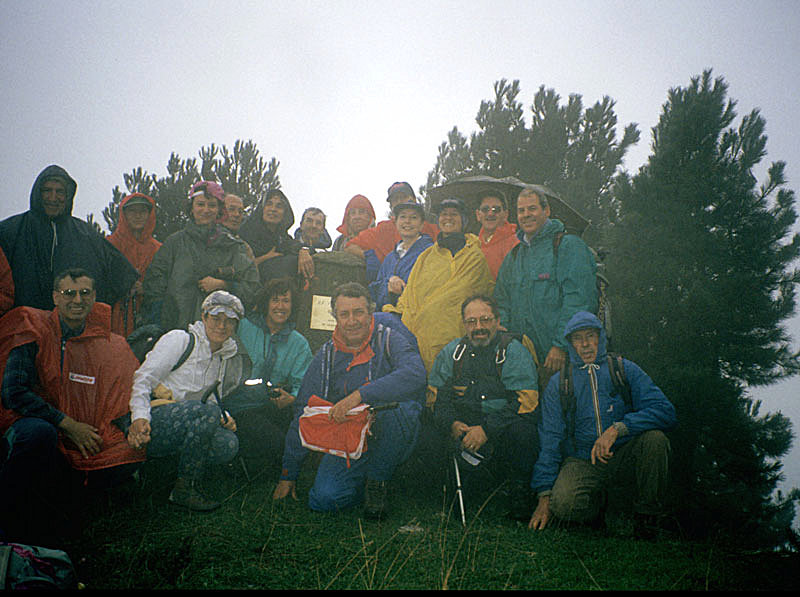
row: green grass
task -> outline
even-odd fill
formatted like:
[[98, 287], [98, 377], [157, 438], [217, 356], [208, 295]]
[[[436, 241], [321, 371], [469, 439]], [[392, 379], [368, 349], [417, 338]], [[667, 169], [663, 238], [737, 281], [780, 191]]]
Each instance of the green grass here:
[[[178, 509], [166, 503], [173, 473], [161, 463], [147, 463], [144, 486], [116, 490], [93, 501], [81, 536], [65, 547], [76, 562], [79, 578], [90, 589], [441, 589], [696, 590], [796, 588], [797, 557], [728, 554], [722, 546], [675, 539], [649, 543], [581, 527], [529, 531], [526, 525], [506, 519], [502, 488], [467, 489], [467, 527], [463, 529], [451, 495], [446, 495], [438, 481], [409, 469], [392, 484], [390, 516], [382, 522], [364, 521], [360, 508], [330, 515], [309, 512], [305, 499], [314, 474], [307, 466], [298, 484], [299, 501], [272, 502], [275, 471], [264, 471], [248, 482], [236, 466], [215, 473], [209, 494], [225, 502], [220, 510], [205, 514]], [[417, 526], [417, 532], [402, 532], [405, 525]]]

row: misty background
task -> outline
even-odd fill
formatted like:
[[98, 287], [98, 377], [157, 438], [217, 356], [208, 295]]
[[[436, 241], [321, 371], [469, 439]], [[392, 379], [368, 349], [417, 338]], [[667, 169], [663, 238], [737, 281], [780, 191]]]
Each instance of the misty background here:
[[[334, 237], [348, 199], [360, 192], [372, 201], [380, 220], [387, 214], [386, 189], [393, 181], [406, 180], [416, 189], [423, 185], [448, 131], [456, 126], [467, 135], [477, 128], [474, 119], [481, 101], [492, 97], [492, 85], [499, 78], [520, 79], [520, 98], [527, 109], [541, 84], [562, 95], [582, 94], [586, 106], [607, 95], [616, 101], [619, 134], [627, 123], [638, 123], [642, 138], [627, 154], [624, 167], [633, 174], [649, 158], [651, 134], [671, 87], [685, 86], [706, 68], [725, 78], [740, 117], [757, 107], [766, 120], [767, 154], [756, 173], [761, 182], [771, 161], [786, 160], [789, 187], [799, 192], [800, 156], [794, 102], [800, 95], [800, 12], [795, 1], [552, 2], [526, 1], [284, 2], [157, 2], [0, 0], [0, 211], [0, 219], [28, 209], [30, 189], [37, 174], [50, 163], [61, 164], [78, 182], [73, 215], [84, 218], [90, 213], [105, 228], [101, 212], [125, 173], [138, 166], [163, 177], [171, 151], [186, 159], [212, 143], [232, 147], [236, 139], [253, 139], [264, 158], [277, 157], [280, 182], [298, 216], [306, 206], [320, 206], [328, 216], [327, 229]], [[800, 430], [800, 379], [793, 378], [766, 388], [751, 388], [751, 395], [763, 401], [762, 411], [783, 411]], [[797, 441], [784, 461], [785, 487], [800, 486], [800, 448]], [[787, 322], [797, 347], [800, 343], [800, 316]]]

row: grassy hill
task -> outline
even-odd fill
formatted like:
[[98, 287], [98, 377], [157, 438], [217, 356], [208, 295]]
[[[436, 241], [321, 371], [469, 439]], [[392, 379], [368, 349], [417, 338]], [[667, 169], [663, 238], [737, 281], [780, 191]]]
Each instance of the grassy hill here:
[[238, 463], [213, 472], [209, 494], [225, 502], [219, 510], [208, 514], [193, 513], [167, 504], [174, 468], [164, 461], [146, 463], [142, 483], [116, 488], [88, 504], [82, 533], [65, 547], [75, 561], [80, 580], [91, 589], [471, 589], [662, 590], [797, 589], [797, 555], [731, 553], [723, 543], [687, 541], [678, 534], [654, 542], [634, 540], [622, 525], [614, 531], [558, 526], [539, 532], [529, 531], [525, 525], [505, 518], [504, 485], [478, 488], [466, 478], [467, 526], [463, 528], [451, 491], [444, 490], [438, 474], [405, 468], [392, 485], [390, 517], [382, 522], [364, 521], [360, 509], [334, 514], [318, 514], [308, 511], [305, 497], [313, 479], [313, 469], [306, 466], [298, 484], [299, 501], [272, 502], [271, 496], [278, 473], [272, 469], [255, 472], [248, 481]]

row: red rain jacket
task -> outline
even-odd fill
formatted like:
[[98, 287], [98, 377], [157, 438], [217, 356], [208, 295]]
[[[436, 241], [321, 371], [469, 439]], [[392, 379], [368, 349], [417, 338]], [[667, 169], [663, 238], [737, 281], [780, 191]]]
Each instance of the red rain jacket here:
[[[151, 197], [140, 193], [133, 193], [122, 200], [120, 204], [118, 224], [115, 231], [106, 239], [122, 253], [139, 273], [139, 283], [143, 280], [144, 274], [162, 243], [155, 239], [152, 235], [156, 225], [155, 202]], [[134, 330], [134, 318], [142, 303], [142, 293], [137, 293], [134, 300], [129, 298], [118, 301], [113, 307], [111, 330], [116, 333], [126, 337]], [[125, 216], [124, 207], [133, 197], [142, 197], [149, 201], [152, 207], [140, 240], [135, 237]], [[137, 307], [134, 311], [134, 301]]]
[[[0, 328], [0, 377], [4, 370], [8, 355], [13, 348], [34, 341], [38, 346], [36, 363], [39, 385], [33, 390], [51, 405], [77, 421], [90, 424], [97, 428], [103, 441], [102, 451], [85, 459], [73, 444], [60, 433], [59, 447], [74, 469], [89, 471], [145, 460], [145, 453], [130, 447], [122, 432], [111, 420], [127, 413], [134, 372], [139, 364], [124, 338], [110, 332], [110, 306], [97, 301], [87, 319], [85, 329], [81, 335], [67, 340], [61, 367], [61, 326], [57, 310], [45, 311], [24, 306], [14, 309], [4, 316]], [[0, 434], [4, 433], [11, 424], [20, 417], [0, 404]]]

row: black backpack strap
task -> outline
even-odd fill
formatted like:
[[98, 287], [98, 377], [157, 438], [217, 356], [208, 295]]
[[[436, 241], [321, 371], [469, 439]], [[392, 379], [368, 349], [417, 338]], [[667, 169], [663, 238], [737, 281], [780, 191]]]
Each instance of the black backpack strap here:
[[521, 334], [515, 332], [505, 331], [501, 331], [498, 342], [496, 352], [495, 362], [498, 378], [502, 380], [502, 373], [503, 365], [506, 359], [508, 346], [514, 339], [521, 341]]
[[192, 352], [195, 345], [195, 335], [191, 332], [187, 332], [189, 336], [189, 341], [186, 348], [179, 358], [175, 365], [172, 367], [171, 372], [176, 370], [185, 363], [188, 358]]
[[623, 359], [621, 355], [614, 353], [608, 353], [607, 358], [608, 362], [609, 374], [615, 389], [622, 397], [628, 409], [632, 409], [632, 392], [625, 373]]
[[559, 376], [559, 394], [562, 411], [562, 416], [566, 425], [566, 437], [574, 444], [575, 418], [576, 402], [574, 392], [574, 386], [572, 376], [572, 368], [568, 359], [562, 367]]

